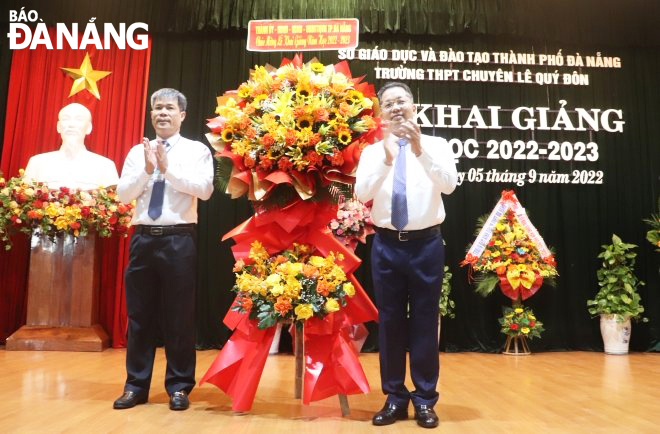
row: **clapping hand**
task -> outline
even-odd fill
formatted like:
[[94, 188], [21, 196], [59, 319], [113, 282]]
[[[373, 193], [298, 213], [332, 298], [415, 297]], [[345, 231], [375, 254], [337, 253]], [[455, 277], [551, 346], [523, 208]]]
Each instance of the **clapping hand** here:
[[144, 155], [145, 165], [145, 172], [150, 175], [153, 173], [158, 163], [156, 155], [155, 145], [151, 144], [148, 138], [144, 137], [143, 140]]
[[411, 145], [411, 150], [416, 156], [420, 156], [422, 151], [420, 138], [421, 134], [421, 130], [418, 124], [417, 124], [411, 119], [409, 119], [397, 125], [393, 131], [396, 136], [406, 139]]
[[161, 174], [165, 174], [167, 170], [168, 166], [168, 162], [167, 153], [164, 143], [159, 141], [156, 147], [156, 156], [157, 160], [158, 168]]

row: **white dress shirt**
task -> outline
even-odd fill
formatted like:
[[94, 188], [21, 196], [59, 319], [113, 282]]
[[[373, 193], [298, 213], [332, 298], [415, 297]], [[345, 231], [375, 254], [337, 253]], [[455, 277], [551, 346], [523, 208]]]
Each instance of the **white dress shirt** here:
[[[424, 229], [442, 223], [446, 217], [441, 194], [451, 194], [457, 185], [457, 172], [452, 152], [446, 139], [421, 134], [420, 139], [422, 151], [420, 156], [416, 157], [409, 144], [402, 148], [406, 153], [406, 191], [408, 215], [408, 223], [404, 229], [409, 231]], [[365, 148], [361, 156], [356, 176], [355, 192], [359, 200], [365, 203], [373, 199], [371, 214], [375, 226], [396, 230], [391, 223], [391, 207], [395, 159], [391, 165], [385, 165], [384, 143], [381, 141]]]
[[[212, 195], [214, 170], [211, 152], [202, 142], [189, 140], [177, 134], [167, 139], [170, 146], [167, 154], [168, 164], [166, 173], [162, 176], [156, 169], [152, 175], [147, 174], [145, 170], [144, 145], [140, 144], [136, 145], [130, 150], [123, 167], [117, 190], [120, 201], [127, 203], [136, 199], [137, 203], [134, 216], [132, 220], [132, 225], [169, 225], [193, 223], [197, 223], [197, 199], [207, 200]], [[158, 219], [154, 220], [148, 216], [148, 208], [151, 197], [153, 182], [159, 179], [165, 179], [165, 185], [162, 214]], [[152, 144], [164, 139], [157, 138]]]

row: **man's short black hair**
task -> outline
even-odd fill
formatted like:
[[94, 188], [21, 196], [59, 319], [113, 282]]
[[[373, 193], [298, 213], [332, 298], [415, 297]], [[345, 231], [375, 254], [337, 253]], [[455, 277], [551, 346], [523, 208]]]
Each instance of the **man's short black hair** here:
[[382, 96], [385, 91], [391, 88], [395, 87], [399, 87], [405, 90], [408, 95], [410, 96], [412, 102], [413, 100], [414, 102], [414, 97], [412, 92], [408, 85], [404, 83], [400, 82], [390, 81], [392, 82], [388, 82], [381, 87], [377, 94], [379, 101], [382, 101]]

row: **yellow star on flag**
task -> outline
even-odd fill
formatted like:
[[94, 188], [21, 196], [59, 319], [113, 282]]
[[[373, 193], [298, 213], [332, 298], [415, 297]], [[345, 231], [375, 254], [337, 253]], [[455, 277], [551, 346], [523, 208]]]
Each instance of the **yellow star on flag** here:
[[109, 75], [112, 71], [101, 71], [93, 69], [88, 53], [86, 53], [84, 60], [78, 69], [72, 68], [60, 68], [63, 70], [74, 80], [69, 97], [70, 97], [83, 90], [86, 89], [99, 100], [100, 96], [96, 82]]

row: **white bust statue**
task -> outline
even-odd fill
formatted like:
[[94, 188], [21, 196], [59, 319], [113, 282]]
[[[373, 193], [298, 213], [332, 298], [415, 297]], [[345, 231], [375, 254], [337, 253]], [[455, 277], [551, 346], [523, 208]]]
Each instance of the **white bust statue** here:
[[84, 105], [73, 103], [62, 108], [58, 115], [57, 130], [62, 139], [62, 144], [59, 150], [32, 156], [27, 165], [24, 175], [25, 179], [44, 183], [51, 189], [56, 189], [62, 186], [82, 190], [91, 190], [101, 186], [106, 187], [116, 185], [118, 181], [118, 173], [114, 162], [107, 158], [87, 150], [84, 143], [85, 136], [92, 132], [92, 120], [90, 111]]

